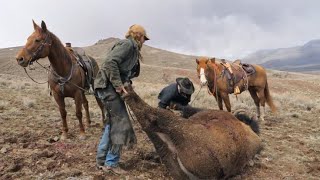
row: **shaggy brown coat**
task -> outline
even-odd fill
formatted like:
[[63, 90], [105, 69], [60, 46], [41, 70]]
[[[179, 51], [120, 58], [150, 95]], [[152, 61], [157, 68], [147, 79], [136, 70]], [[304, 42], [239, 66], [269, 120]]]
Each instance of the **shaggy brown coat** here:
[[125, 101], [133, 112], [138, 121], [153, 143], [162, 160], [171, 174], [176, 179], [212, 179], [225, 178], [239, 173], [246, 164], [261, 148], [261, 139], [252, 131], [250, 127], [240, 121], [228, 112], [212, 110], [203, 111], [191, 116], [188, 120], [177, 116], [167, 110], [154, 108], [145, 103], [130, 87], [127, 88], [128, 94], [124, 97]]

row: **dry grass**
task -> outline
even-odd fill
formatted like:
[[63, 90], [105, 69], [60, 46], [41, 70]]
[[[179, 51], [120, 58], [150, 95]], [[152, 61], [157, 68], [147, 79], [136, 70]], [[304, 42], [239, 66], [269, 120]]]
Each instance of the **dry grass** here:
[[[79, 141], [77, 137], [79, 133], [79, 124], [75, 115], [74, 101], [70, 98], [66, 99], [67, 113], [67, 120], [69, 128], [70, 140], [63, 142], [48, 143], [48, 139], [59, 136], [61, 125], [59, 110], [53, 98], [48, 96], [48, 89], [46, 84], [38, 85], [21, 77], [1, 75], [0, 80], [0, 121], [1, 125], [0, 132], [0, 147], [8, 146], [8, 151], [4, 156], [0, 156], [0, 162], [4, 162], [4, 166], [0, 165], [0, 178], [15, 179], [36, 179], [36, 177], [46, 179], [68, 179], [81, 170], [81, 174], [74, 178], [83, 179], [92, 179], [105, 176], [100, 171], [94, 170], [96, 146], [101, 135], [100, 122], [101, 124], [101, 112], [93, 96], [87, 96], [89, 103], [91, 118], [94, 126], [86, 129], [88, 137], [85, 141]], [[320, 82], [316, 76], [277, 72], [272, 76], [273, 72], [269, 72], [270, 89], [274, 102], [279, 110], [279, 114], [272, 114], [267, 106], [266, 122], [260, 122], [261, 132], [260, 136], [263, 140], [265, 148], [255, 158], [248, 168], [240, 175], [232, 179], [317, 179], [320, 173], [319, 164], [320, 143], [319, 138], [320, 101], [319, 94]], [[126, 151], [123, 155], [122, 159], [125, 165], [132, 164], [128, 178], [135, 179], [168, 179], [164, 166], [151, 160], [145, 160], [145, 155], [154, 151], [151, 142], [134, 121], [136, 135], [138, 136], [138, 146], [132, 151]], [[157, 97], [162, 88], [173, 82], [177, 75], [178, 71], [161, 79], [152, 79], [154, 74], [146, 74], [140, 79], [133, 83], [136, 91], [150, 106], [157, 107], [158, 101]], [[195, 99], [192, 105], [196, 107], [212, 109], [218, 109], [215, 98], [207, 93], [207, 88], [202, 88], [200, 92], [196, 80], [193, 80], [196, 88], [191, 100]], [[230, 95], [232, 109], [247, 109], [254, 115], [256, 110], [253, 101], [248, 92], [244, 92], [236, 99], [235, 95]], [[32, 158], [45, 151], [55, 154], [52, 158], [41, 158], [34, 162]], [[12, 173], [8, 168], [15, 165], [18, 156], [21, 161], [23, 168]], [[24, 139], [16, 143], [8, 143], [4, 141], [17, 137]], [[119, 178], [108, 174], [108, 179]], [[7, 175], [1, 176], [1, 170]], [[2, 119], [11, 123], [3, 123]], [[20, 135], [27, 134], [27, 136]]]
[[9, 102], [7, 101], [0, 100], [0, 110], [2, 110], [6, 109], [6, 108], [9, 104]]
[[34, 99], [32, 99], [28, 97], [24, 97], [22, 100], [24, 106], [28, 108], [31, 108], [35, 106], [36, 100]]
[[287, 92], [285, 93], [280, 93], [282, 94], [274, 93], [273, 98], [276, 103], [277, 101], [277, 106], [281, 108], [285, 111], [292, 109], [294, 110], [305, 111], [309, 111], [313, 110], [318, 109], [319, 103], [319, 99], [315, 99], [310, 97], [302, 96], [297, 96], [297, 93]]

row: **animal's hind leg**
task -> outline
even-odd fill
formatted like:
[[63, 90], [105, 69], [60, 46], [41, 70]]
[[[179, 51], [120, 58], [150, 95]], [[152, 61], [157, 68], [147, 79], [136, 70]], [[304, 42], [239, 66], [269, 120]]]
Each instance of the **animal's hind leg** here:
[[105, 109], [103, 104], [101, 100], [99, 99], [101, 98], [95, 97], [98, 104], [101, 110], [102, 115], [102, 119], [103, 127], [105, 127], [106, 123], [106, 119], [104, 119], [108, 116], [105, 115]]
[[85, 140], [85, 131], [82, 121], [82, 103], [83, 99], [82, 92], [78, 91], [78, 93], [76, 93], [74, 99], [75, 99], [76, 111], [76, 115], [79, 121], [80, 132], [80, 136], [79, 138], [83, 140], [84, 138]]
[[67, 135], [68, 129], [66, 118], [67, 114], [67, 111], [65, 109], [65, 103], [64, 98], [60, 96], [56, 93], [53, 93], [54, 98], [59, 107], [60, 115], [61, 115], [62, 125], [63, 126], [62, 129], [62, 133], [60, 139], [63, 140], [67, 139]]
[[260, 120], [261, 115], [260, 110], [260, 101], [256, 91], [253, 87], [249, 87], [248, 89], [252, 98], [253, 98], [254, 102], [256, 106], [257, 114], [257, 116]]
[[83, 94], [85, 93], [82, 93], [83, 99], [83, 103], [82, 101], [83, 105], [84, 109], [85, 109], [86, 117], [86, 123], [88, 127], [90, 126], [91, 122], [89, 111], [88, 101], [85, 95]]
[[227, 93], [221, 93], [221, 96], [225, 104], [226, 108], [228, 112], [231, 112], [231, 106], [229, 96]]
[[259, 99], [260, 103], [260, 104], [263, 108], [263, 111], [262, 109], [260, 117], [261, 121], [264, 121], [265, 111], [265, 104], [266, 100], [265, 98], [264, 89], [259, 89], [258, 94], [257, 92], [258, 96]]
[[220, 94], [221, 93], [218, 93], [215, 95], [214, 96], [218, 104], [219, 109], [222, 110], [223, 110], [223, 107], [222, 98]]

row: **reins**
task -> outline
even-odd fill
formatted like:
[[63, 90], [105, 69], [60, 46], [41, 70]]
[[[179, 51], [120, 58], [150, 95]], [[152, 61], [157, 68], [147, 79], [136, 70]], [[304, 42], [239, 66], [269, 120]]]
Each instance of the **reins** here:
[[[50, 36], [50, 35], [48, 32], [45, 39], [41, 44], [33, 54], [32, 52], [32, 56], [29, 62], [29, 66], [30, 65], [35, 61], [37, 60], [37, 57], [39, 53], [40, 52], [42, 51], [44, 46], [47, 44], [50, 46], [51, 46], [51, 44], [47, 42]], [[26, 47], [25, 49], [30, 52]]]
[[[46, 36], [45, 40], [41, 44], [36, 50], [35, 52], [31, 53], [32, 55], [30, 59], [28, 65], [29, 63], [29, 68], [31, 64], [32, 65], [35, 60], [39, 65], [43, 67], [48, 71], [49, 70], [37, 62], [36, 56], [37, 57], [39, 53], [40, 52], [42, 51], [44, 46], [47, 44], [51, 46], [51, 44], [47, 42], [49, 39], [49, 35], [50, 37], [49, 32]], [[28, 73], [25, 67], [24, 66], [24, 70], [28, 77], [33, 81], [38, 84], [43, 84], [48, 83], [48, 81], [44, 82], [39, 82], [33, 79]], [[26, 48], [25, 47], [26, 51], [28, 51], [30, 54], [30, 51]]]
[[[217, 79], [217, 74], [215, 69], [213, 65], [212, 69], [207, 63], [207, 68], [209, 68], [213, 70], [214, 74], [214, 80], [213, 84], [214, 88], [214, 91], [213, 91], [217, 97], [217, 101], [218, 99], [218, 94]], [[209, 88], [209, 94], [213, 95], [210, 90]], [[206, 79], [208, 79], [207, 76]]]
[[131, 110], [127, 103], [125, 103], [125, 105], [127, 109], [129, 115], [133, 121], [134, 122], [136, 123], [136, 121], [133, 114], [132, 115]]
[[[88, 90], [85, 89], [70, 81], [73, 75], [74, 68], [74, 64], [71, 59], [70, 61], [72, 66], [70, 71], [68, 77], [63, 77], [58, 74], [54, 69], [45, 67], [37, 61], [37, 57], [38, 55], [43, 49], [46, 44], [51, 45], [51, 44], [46, 41], [49, 41], [50, 34], [48, 33], [43, 43], [41, 43], [41, 44], [33, 54], [32, 52], [32, 57], [31, 57], [29, 62], [29, 66], [33, 64], [34, 60], [38, 64], [48, 72], [50, 72], [55, 76], [57, 77], [58, 81], [58, 83], [62, 92], [64, 89], [64, 85], [67, 83], [69, 83], [73, 85], [79, 89], [88, 93], [89, 94], [95, 94], [93, 93], [92, 93]], [[29, 75], [25, 67], [24, 70], [28, 77], [33, 81], [38, 84], [43, 84], [48, 83], [48, 81], [44, 82], [39, 82], [35, 80]]]
[[36, 61], [41, 67], [47, 70], [47, 71], [52, 73], [60, 79], [58, 80], [63, 80], [61, 84], [60, 82], [59, 85], [63, 85], [67, 83], [69, 83], [82, 90], [88, 93], [89, 94], [93, 94], [94, 96], [94, 93], [89, 93], [91, 92], [85, 89], [70, 81], [72, 77], [74, 68], [74, 65], [71, 61], [72, 65], [71, 70], [68, 77], [67, 78], [60, 76], [57, 72], [46, 67], [42, 65], [37, 61]]
[[195, 101], [201, 90], [203, 86], [201, 85], [199, 90], [197, 94], [196, 95], [193, 100], [192, 100], [190, 105], [192, 105], [194, 101]]
[[43, 84], [48, 83], [48, 81], [44, 82], [39, 82], [33, 79], [28, 73], [25, 67], [24, 70], [28, 77], [34, 82], [38, 84]]
[[249, 85], [248, 82], [248, 76], [244, 69], [239, 65], [238, 64], [234, 64], [239, 67], [240, 67], [240, 68], [244, 73], [246, 77], [245, 76], [246, 80], [246, 89], [244, 90], [248, 90]]

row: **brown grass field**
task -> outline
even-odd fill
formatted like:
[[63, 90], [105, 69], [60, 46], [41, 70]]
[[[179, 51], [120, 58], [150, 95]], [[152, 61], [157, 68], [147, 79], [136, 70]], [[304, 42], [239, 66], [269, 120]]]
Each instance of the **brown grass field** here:
[[[79, 126], [75, 114], [75, 108], [72, 99], [66, 99], [67, 105], [69, 132], [70, 138], [64, 142], [59, 140], [61, 124], [60, 115], [55, 101], [50, 97], [47, 85], [39, 85], [30, 80], [12, 58], [17, 49], [0, 51], [0, 179], [171, 179], [164, 165], [154, 156], [155, 152], [153, 146], [136, 121], [132, 121], [138, 138], [138, 143], [133, 149], [124, 151], [121, 160], [121, 166], [129, 171], [128, 175], [121, 177], [111, 174], [105, 174], [95, 168], [95, 161], [96, 149], [101, 133], [100, 111], [92, 95], [87, 96], [89, 100], [90, 112], [93, 122], [91, 126], [86, 128], [87, 139], [83, 140], [78, 139]], [[242, 173], [230, 179], [320, 179], [320, 82], [319, 75], [303, 74], [268, 70], [268, 78], [271, 94], [278, 109], [278, 114], [271, 114], [270, 109], [266, 108], [266, 120], [260, 123], [261, 132], [260, 136], [263, 140], [264, 149], [249, 163]], [[176, 54], [172, 55], [168, 52], [157, 49], [147, 47], [143, 50], [145, 58], [140, 77], [134, 80], [135, 89], [146, 102], [155, 107], [157, 106], [157, 95], [163, 87], [179, 76], [186, 76], [191, 78], [196, 85], [196, 94], [199, 90], [198, 80], [196, 76], [194, 57]], [[237, 99], [231, 94], [232, 109], [245, 108], [255, 114], [255, 106], [248, 92], [243, 92]], [[214, 98], [208, 94], [206, 89], [202, 88], [192, 106], [218, 109]], [[100, 64], [103, 57], [99, 50], [103, 51], [110, 45], [104, 41], [86, 49], [88, 53], [93, 55]], [[47, 73], [35, 64], [36, 71], [30, 71], [30, 75], [42, 82], [46, 80]], [[39, 60], [45, 64], [48, 60]]]

